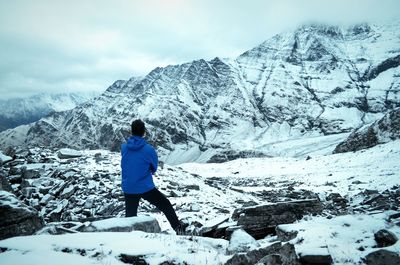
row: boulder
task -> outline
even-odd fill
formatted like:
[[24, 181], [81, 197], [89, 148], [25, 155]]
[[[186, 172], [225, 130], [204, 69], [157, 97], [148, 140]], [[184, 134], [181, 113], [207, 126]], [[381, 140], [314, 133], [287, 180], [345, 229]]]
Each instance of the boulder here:
[[[282, 261], [282, 264], [287, 265], [299, 265], [299, 263], [296, 255], [295, 250], [293, 245], [288, 243], [282, 246], [281, 242], [276, 242], [268, 246], [256, 249], [250, 251], [246, 253], [237, 253], [224, 264], [227, 265], [243, 265], [264, 264], [268, 264], [267, 262], [270, 262], [270, 260], [278, 260]], [[275, 257], [267, 257], [271, 255]], [[279, 258], [274, 255], [279, 255]], [[269, 263], [274, 264], [276, 263]]]
[[38, 169], [28, 169], [25, 167], [23, 167], [22, 170], [22, 178], [24, 179], [28, 179], [39, 178], [40, 176], [40, 170]]
[[65, 159], [81, 157], [82, 156], [81, 152], [78, 151], [73, 149], [67, 148], [62, 148], [64, 149], [60, 149], [57, 153], [57, 156], [61, 159]]
[[390, 246], [395, 244], [398, 240], [397, 236], [393, 233], [385, 229], [381, 229], [374, 234], [375, 241], [377, 242], [378, 247], [385, 247]]
[[256, 265], [298, 265], [300, 264], [296, 254], [295, 249], [293, 244], [288, 243], [284, 245], [283, 245], [279, 251], [275, 254], [271, 254], [266, 256], [257, 262]]
[[323, 248], [313, 249], [315, 250], [310, 249], [307, 253], [299, 253], [300, 261], [301, 264], [308, 265], [331, 265], [333, 261], [332, 258], [331, 254], [329, 254], [328, 248], [324, 247]]
[[13, 192], [13, 190], [9, 181], [6, 176], [5, 172], [1, 169], [0, 170], [0, 190], [4, 190], [9, 192]]
[[43, 219], [39, 216], [37, 211], [27, 206], [21, 202], [12, 194], [8, 192], [0, 190], [0, 240], [11, 237], [25, 235], [30, 235], [34, 233], [43, 227], [44, 223]]
[[0, 153], [0, 165], [2, 165], [10, 161], [12, 161], [12, 157], [6, 155], [1, 152]]
[[391, 251], [383, 249], [381, 249], [370, 253], [366, 256], [364, 260], [367, 265], [396, 265], [400, 264], [400, 256], [398, 253]]
[[232, 219], [237, 221], [237, 224], [243, 227], [243, 229], [256, 239], [260, 239], [263, 238], [269, 234], [275, 234], [275, 227], [280, 224], [288, 224], [300, 219], [305, 215], [310, 214], [318, 214], [322, 212], [322, 203], [317, 199], [309, 199], [307, 200], [303, 200], [283, 202], [254, 206], [236, 209], [232, 215]]
[[121, 232], [142, 231], [152, 233], [158, 233], [162, 231], [157, 221], [154, 217], [148, 216], [134, 216], [136, 217], [118, 218], [111, 218], [98, 221], [91, 222], [91, 223], [80, 228], [79, 231], [84, 232]]
[[251, 236], [243, 230], [242, 229], [238, 229], [233, 232], [231, 236], [227, 250], [228, 254], [232, 254], [240, 252], [246, 252], [250, 250], [250, 249], [254, 249], [258, 247], [260, 247], [259, 243]]

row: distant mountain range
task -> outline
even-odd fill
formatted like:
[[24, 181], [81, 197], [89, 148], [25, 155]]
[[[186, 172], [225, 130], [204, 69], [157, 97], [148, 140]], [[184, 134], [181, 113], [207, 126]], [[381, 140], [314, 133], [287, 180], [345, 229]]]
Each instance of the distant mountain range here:
[[16, 127], [20, 125], [27, 124], [37, 121], [40, 119], [53, 112], [63, 111], [72, 109], [78, 105], [92, 98], [97, 94], [93, 92], [83, 93], [68, 93], [48, 94], [42, 93], [32, 96], [24, 98], [14, 98], [6, 100], [0, 100], [0, 131]]
[[162, 159], [171, 164], [192, 161], [222, 161], [240, 157], [278, 155], [304, 155], [316, 153], [329, 153], [354, 130], [383, 117], [386, 112], [400, 106], [400, 22], [384, 25], [359, 24], [347, 28], [313, 24], [300, 27], [296, 31], [279, 34], [235, 58], [228, 59], [198, 60], [182, 64], [156, 68], [143, 78], [134, 77], [129, 80], [118, 80], [101, 95], [68, 111], [54, 113], [28, 126], [23, 126], [0, 134], [0, 146], [4, 148], [9, 145], [40, 145], [54, 147], [71, 147], [81, 149], [105, 148], [111, 150], [119, 150], [119, 146], [129, 134], [130, 122], [136, 118], [143, 118], [148, 126], [148, 140], [156, 146]]

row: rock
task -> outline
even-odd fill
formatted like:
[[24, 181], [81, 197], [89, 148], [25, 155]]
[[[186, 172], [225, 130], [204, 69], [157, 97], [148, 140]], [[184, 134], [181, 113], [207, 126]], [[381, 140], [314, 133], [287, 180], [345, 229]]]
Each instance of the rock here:
[[326, 198], [326, 200], [332, 201], [334, 204], [342, 206], [346, 206], [347, 202], [348, 203], [347, 199], [343, 198], [339, 193], [333, 193], [329, 194]]
[[264, 257], [270, 254], [274, 254], [278, 252], [281, 247], [281, 242], [277, 242], [265, 247], [252, 250], [246, 253], [238, 253], [236, 254], [225, 263], [225, 265], [251, 265], [255, 264]]
[[[287, 265], [299, 265], [299, 263], [296, 255], [295, 250], [293, 245], [288, 243], [282, 246], [280, 242], [276, 242], [268, 246], [252, 250], [246, 253], [237, 253], [224, 264], [227, 265], [243, 265], [264, 264], [268, 264], [268, 260], [272, 260], [273, 259], [282, 261], [282, 264]], [[279, 255], [281, 258], [273, 257], [268, 258], [269, 255]], [[274, 264], [273, 262], [269, 264]]]
[[380, 230], [374, 234], [375, 241], [377, 242], [378, 247], [385, 247], [390, 246], [395, 244], [398, 240], [397, 236], [393, 233], [385, 229], [382, 229]]
[[8, 192], [4, 191], [0, 191], [0, 240], [11, 237], [25, 235], [30, 235], [42, 228], [44, 225], [43, 219], [39, 216], [37, 211], [27, 206], [21, 202], [12, 194]]
[[271, 254], [266, 256], [260, 260], [258, 261], [257, 265], [300, 265], [299, 261], [296, 254], [295, 249], [293, 244], [288, 243], [284, 245], [283, 245], [279, 252], [275, 254]]
[[331, 256], [327, 248], [317, 248], [319, 249], [311, 250], [307, 250], [310, 252], [304, 253], [299, 253], [300, 261], [301, 264], [310, 265], [331, 265], [333, 261]]
[[9, 192], [13, 192], [13, 190], [11, 186], [11, 184], [7, 178], [4, 171], [1, 168], [0, 171], [0, 190], [4, 190]]
[[260, 247], [259, 243], [252, 237], [242, 229], [238, 229], [233, 232], [231, 236], [227, 250], [228, 254], [232, 254], [240, 252], [246, 252], [251, 249], [256, 249], [254, 248]]
[[69, 187], [64, 188], [61, 194], [60, 193], [60, 198], [62, 199], [69, 198], [73, 195], [77, 188], [77, 187], [71, 184], [69, 185], [67, 186]]
[[396, 265], [400, 264], [400, 256], [398, 253], [384, 249], [381, 249], [370, 253], [366, 256], [364, 260], [367, 265]]
[[26, 169], [24, 166], [21, 171], [23, 172], [21, 172], [22, 174], [22, 178], [24, 179], [28, 179], [39, 178], [40, 176], [40, 171], [37, 169]]
[[255, 239], [259, 239], [263, 238], [269, 234], [275, 234], [275, 227], [280, 224], [288, 224], [300, 219], [307, 214], [318, 214], [322, 212], [322, 207], [321, 202], [317, 199], [310, 199], [308, 200], [303, 200], [284, 202], [247, 207], [235, 210], [232, 216], [232, 219], [237, 221], [237, 224], [242, 226], [244, 230], [254, 237]]
[[148, 216], [135, 216], [137, 217], [119, 218], [111, 218], [93, 222], [86, 226], [81, 227], [78, 231], [85, 232], [125, 232], [138, 231], [142, 231], [150, 233], [158, 233], [162, 231], [157, 221], [154, 217]]
[[0, 165], [2, 165], [8, 162], [12, 161], [12, 157], [8, 156], [4, 154], [0, 151]]
[[277, 225], [275, 229], [277, 236], [278, 240], [283, 242], [292, 240], [293, 239], [297, 237], [298, 231], [292, 230], [288, 230], [286, 226], [284, 225]]
[[216, 238], [220, 238], [224, 236], [225, 235], [225, 231], [223, 231], [220, 229], [218, 229], [218, 226], [228, 221], [230, 217], [226, 217], [222, 216], [222, 217], [209, 221], [203, 226], [200, 232], [202, 236]]
[[118, 212], [124, 209], [124, 207], [125, 207], [123, 203], [120, 203], [113, 201], [109, 203], [101, 206], [99, 210], [97, 212], [98, 215], [107, 216], [115, 215]]
[[39, 203], [42, 205], [47, 205], [50, 201], [54, 199], [55, 197], [49, 194], [47, 194], [43, 196]]
[[54, 222], [56, 221], [60, 221], [62, 213], [67, 206], [68, 204], [68, 200], [64, 199], [61, 201], [60, 201], [55, 209], [49, 213], [47, 217], [49, 218], [49, 220]]
[[64, 149], [60, 149], [57, 153], [57, 156], [61, 159], [65, 159], [81, 157], [82, 156], [81, 152], [78, 151], [73, 149], [67, 148], [62, 148]]
[[22, 188], [21, 191], [22, 195], [26, 198], [31, 198], [33, 194], [37, 192], [38, 189], [34, 187], [24, 187], [26, 188]]
[[50, 188], [49, 194], [53, 195], [54, 196], [58, 196], [59, 193], [64, 189], [67, 184], [65, 181], [62, 180], [57, 184], [51, 189]]

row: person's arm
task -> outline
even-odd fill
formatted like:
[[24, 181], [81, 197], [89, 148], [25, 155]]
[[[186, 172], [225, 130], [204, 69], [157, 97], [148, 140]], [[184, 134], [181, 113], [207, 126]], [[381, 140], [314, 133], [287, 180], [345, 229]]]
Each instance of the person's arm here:
[[154, 148], [151, 148], [150, 157], [150, 170], [153, 174], [154, 173], [157, 171], [158, 165], [158, 157], [156, 152]]

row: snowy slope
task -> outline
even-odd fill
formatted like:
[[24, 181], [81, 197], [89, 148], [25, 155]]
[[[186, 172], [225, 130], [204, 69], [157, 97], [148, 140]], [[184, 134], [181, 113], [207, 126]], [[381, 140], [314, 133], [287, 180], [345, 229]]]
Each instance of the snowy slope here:
[[[129, 134], [129, 124], [135, 118], [143, 118], [149, 126], [148, 135], [150, 142], [156, 145], [163, 159], [170, 163], [220, 161], [243, 157], [291, 154], [307, 155], [308, 144], [301, 145], [301, 139], [321, 137], [312, 152], [328, 153], [353, 130], [382, 117], [389, 110], [399, 105], [400, 25], [398, 21], [388, 25], [358, 25], [348, 28], [320, 25], [308, 25], [300, 27], [296, 31], [279, 34], [236, 58], [226, 59], [216, 58], [210, 61], [200, 60], [155, 69], [143, 78], [133, 78], [127, 81], [117, 81], [100, 96], [70, 111], [51, 115], [32, 125], [26, 135], [18, 138], [17, 143], [57, 147], [68, 146], [80, 149], [95, 148], [118, 150], [120, 145]], [[1, 135], [0, 146], [13, 145], [12, 131]], [[285, 148], [278, 150], [286, 140], [296, 141], [301, 151]]]

